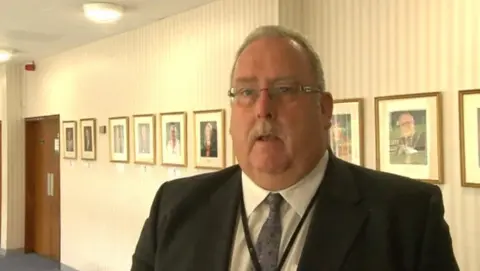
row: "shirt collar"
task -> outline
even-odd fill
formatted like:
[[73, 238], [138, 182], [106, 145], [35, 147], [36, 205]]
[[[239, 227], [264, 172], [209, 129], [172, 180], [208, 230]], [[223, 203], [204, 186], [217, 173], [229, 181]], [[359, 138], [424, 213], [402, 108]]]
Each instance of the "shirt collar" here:
[[[328, 151], [326, 151], [323, 157], [311, 172], [296, 184], [283, 190], [278, 191], [289, 205], [292, 207], [299, 216], [303, 216], [310, 201], [313, 197], [319, 186], [324, 176], [328, 160]], [[242, 186], [245, 208], [248, 217], [264, 200], [270, 192], [260, 187], [254, 182], [242, 171]]]

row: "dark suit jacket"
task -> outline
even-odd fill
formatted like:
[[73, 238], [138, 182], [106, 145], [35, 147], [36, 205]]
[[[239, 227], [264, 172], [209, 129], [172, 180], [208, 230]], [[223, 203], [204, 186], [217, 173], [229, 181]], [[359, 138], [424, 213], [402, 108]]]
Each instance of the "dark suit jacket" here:
[[[444, 219], [444, 208], [440, 189], [436, 186], [389, 174], [375, 171], [350, 164], [331, 155], [324, 180], [319, 188], [319, 194], [298, 269], [302, 271], [388, 271], [392, 270], [439, 271], [459, 271], [453, 251], [449, 229]], [[177, 180], [163, 184], [156, 195], [148, 218], [145, 223], [133, 256], [132, 271], [228, 271], [233, 240], [237, 221], [241, 183], [241, 169], [236, 165], [220, 171]]]
[[[218, 154], [217, 149], [214, 145], [210, 150], [210, 156], [208, 157], [218, 157]], [[205, 146], [202, 146], [201, 151], [201, 157], [207, 157], [206, 154], [207, 154], [207, 150], [206, 150]]]

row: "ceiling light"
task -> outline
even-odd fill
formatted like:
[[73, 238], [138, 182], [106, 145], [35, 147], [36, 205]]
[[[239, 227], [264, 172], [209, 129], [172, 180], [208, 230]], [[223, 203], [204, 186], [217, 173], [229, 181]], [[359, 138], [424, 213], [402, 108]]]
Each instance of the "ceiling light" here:
[[107, 3], [87, 3], [83, 5], [84, 14], [87, 18], [92, 21], [98, 23], [112, 23], [118, 21], [122, 17], [123, 13], [123, 7], [115, 4]]
[[5, 62], [9, 60], [12, 56], [12, 52], [10, 51], [4, 50], [0, 50], [0, 62]]

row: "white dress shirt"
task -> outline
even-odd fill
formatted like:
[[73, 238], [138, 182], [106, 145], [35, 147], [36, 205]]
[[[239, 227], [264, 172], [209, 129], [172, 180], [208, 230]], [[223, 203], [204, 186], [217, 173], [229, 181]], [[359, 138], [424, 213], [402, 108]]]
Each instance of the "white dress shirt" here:
[[171, 140], [169, 140], [165, 147], [166, 149], [166, 155], [173, 156], [180, 156], [182, 155], [181, 150], [180, 140], [176, 139], [175, 144], [175, 146], [174, 147]]
[[[316, 167], [303, 179], [294, 185], [284, 190], [278, 191], [282, 196], [284, 200], [281, 210], [282, 237], [278, 259], [280, 260], [286, 247], [300, 220], [323, 179], [328, 161], [328, 152], [326, 152]], [[242, 185], [246, 214], [248, 218], [249, 230], [254, 246], [262, 227], [267, 218], [269, 211], [269, 207], [264, 201], [267, 196], [270, 192], [256, 185], [246, 174], [242, 173]], [[230, 267], [230, 271], [251, 271], [252, 265], [250, 256], [245, 238], [243, 226], [240, 218], [238, 219]], [[304, 222], [299, 233], [283, 266], [282, 270], [287, 271], [297, 270], [298, 265], [304, 244], [313, 211], [313, 207]]]

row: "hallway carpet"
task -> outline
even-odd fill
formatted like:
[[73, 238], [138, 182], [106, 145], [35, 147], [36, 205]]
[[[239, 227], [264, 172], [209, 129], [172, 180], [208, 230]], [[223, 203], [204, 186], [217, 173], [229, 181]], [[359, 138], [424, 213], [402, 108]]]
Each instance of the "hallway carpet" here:
[[52, 261], [39, 256], [35, 254], [16, 254], [14, 255], [0, 256], [0, 271], [60, 271], [59, 264]]

